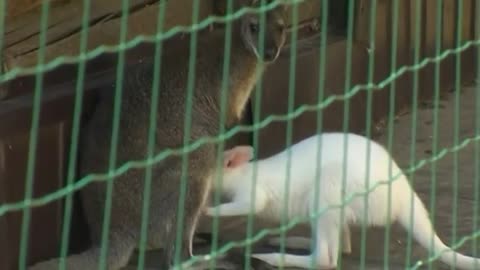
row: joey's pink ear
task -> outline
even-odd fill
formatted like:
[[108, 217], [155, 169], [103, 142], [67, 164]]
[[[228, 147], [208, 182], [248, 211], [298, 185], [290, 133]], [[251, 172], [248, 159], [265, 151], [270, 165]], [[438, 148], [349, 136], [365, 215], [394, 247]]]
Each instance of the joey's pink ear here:
[[244, 145], [245, 146], [236, 146], [224, 152], [224, 168], [234, 168], [249, 161], [253, 158], [254, 152], [253, 147]]

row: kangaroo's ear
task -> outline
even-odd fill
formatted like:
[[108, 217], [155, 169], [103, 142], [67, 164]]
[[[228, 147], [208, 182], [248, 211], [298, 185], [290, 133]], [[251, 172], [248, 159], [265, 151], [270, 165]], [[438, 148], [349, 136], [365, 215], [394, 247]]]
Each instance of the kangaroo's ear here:
[[279, 0], [279, 5], [277, 6], [277, 10], [279, 10], [282, 14], [284, 16], [288, 15], [287, 14], [287, 12], [289, 8], [290, 4], [288, 0]]
[[254, 155], [254, 151], [253, 147], [245, 145], [241, 145], [243, 146], [236, 146], [224, 152], [224, 168], [234, 168], [245, 163], [246, 163], [252, 159]]
[[225, 2], [228, 0], [213, 0], [213, 8], [215, 15], [224, 16], [226, 12], [226, 7], [227, 3]]

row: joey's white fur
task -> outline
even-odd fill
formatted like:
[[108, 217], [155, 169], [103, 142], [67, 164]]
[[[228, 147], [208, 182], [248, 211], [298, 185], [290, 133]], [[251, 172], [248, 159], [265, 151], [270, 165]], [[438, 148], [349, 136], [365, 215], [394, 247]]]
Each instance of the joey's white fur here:
[[[442, 252], [440, 260], [452, 266], [456, 257], [455, 268], [460, 269], [475, 269], [476, 262], [480, 267], [480, 260], [457, 253], [444, 244], [435, 232], [423, 203], [412, 189], [406, 177], [387, 151], [379, 144], [360, 135], [339, 133], [325, 133], [307, 138], [278, 154], [262, 160], [248, 162], [252, 157], [252, 148], [248, 146], [238, 146], [226, 151], [222, 191], [231, 195], [233, 201], [206, 209], [207, 215], [230, 216], [248, 214], [251, 208], [251, 194], [255, 188], [256, 197], [253, 203], [256, 215], [274, 221], [280, 221], [282, 211], [287, 211], [288, 218], [308, 218], [316, 209], [321, 211], [332, 206], [344, 205], [344, 224], [340, 224], [340, 208], [331, 208], [319, 215], [316, 228], [312, 228], [314, 240], [314, 248], [311, 255], [300, 255], [284, 254], [284, 262], [279, 253], [253, 254], [252, 256], [275, 266], [309, 268], [312, 259], [317, 269], [330, 269], [336, 267], [339, 250], [339, 235], [343, 232], [344, 251], [350, 251], [350, 240], [348, 224], [363, 224], [375, 226], [382, 226], [397, 221], [408, 231], [413, 220], [412, 233], [417, 241], [425, 248], [430, 249], [430, 241], [433, 235], [433, 250], [435, 254]], [[297, 237], [287, 238], [287, 245], [306, 245], [305, 241]], [[290, 166], [290, 182], [288, 193], [286, 188], [287, 166]], [[342, 177], [346, 171], [345, 184], [345, 196], [342, 200]], [[287, 209], [283, 209], [283, 200], [287, 194], [290, 201]], [[365, 208], [365, 195], [354, 196], [354, 194], [364, 194], [368, 190], [372, 191], [368, 195], [368, 202]], [[256, 182], [253, 186], [254, 162], [257, 166]], [[388, 203], [390, 197], [391, 210], [388, 217]], [[388, 191], [388, 182], [391, 183], [391, 198]], [[344, 158], [345, 142], [347, 142], [346, 160]], [[367, 159], [368, 144], [370, 148], [370, 160]], [[316, 193], [318, 197], [318, 205], [314, 205]], [[413, 191], [413, 208], [411, 208], [411, 197]], [[369, 172], [369, 184], [365, 183]], [[291, 152], [290, 164], [287, 159]], [[343, 202], [353, 197], [351, 201]]]

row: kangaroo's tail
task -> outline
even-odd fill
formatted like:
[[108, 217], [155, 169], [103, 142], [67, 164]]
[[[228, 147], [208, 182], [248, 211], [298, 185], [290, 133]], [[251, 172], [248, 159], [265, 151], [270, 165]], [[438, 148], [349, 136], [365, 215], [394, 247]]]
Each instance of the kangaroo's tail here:
[[[81, 253], [71, 255], [65, 258], [65, 269], [72, 270], [79, 270], [96, 269], [99, 267], [101, 251], [101, 247], [93, 247]], [[121, 243], [117, 242], [111, 242], [108, 250], [108, 254], [106, 257], [106, 269], [111, 270], [117, 270], [127, 265], [130, 257], [134, 249], [134, 245], [130, 245], [125, 242]], [[40, 262], [29, 267], [28, 270], [55, 270], [60, 269], [60, 258], [55, 258], [46, 261]]]
[[[458, 269], [480, 269], [480, 259], [463, 255], [453, 250], [449, 247], [445, 245], [436, 233], [430, 220], [426, 208], [418, 196], [419, 195], [414, 194], [413, 203], [413, 208], [410, 207], [411, 198], [411, 194], [407, 194], [404, 198], [405, 202], [403, 205], [399, 218], [399, 222], [403, 225], [406, 230], [410, 230], [412, 227], [412, 233], [417, 241], [425, 248], [433, 251], [434, 254], [441, 253], [440, 260], [445, 263]], [[433, 245], [430, 244], [433, 236]], [[412, 213], [411, 209], [413, 209], [413, 215]]]

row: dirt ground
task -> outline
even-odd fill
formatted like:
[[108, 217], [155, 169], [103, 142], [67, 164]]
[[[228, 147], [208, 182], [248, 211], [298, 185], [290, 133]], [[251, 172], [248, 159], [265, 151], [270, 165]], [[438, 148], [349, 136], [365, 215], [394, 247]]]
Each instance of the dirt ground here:
[[[480, 164], [475, 164], [475, 151], [477, 146], [480, 150], [480, 142], [478, 138], [457, 151], [447, 153], [433, 163], [436, 168], [432, 170], [432, 163], [428, 163], [415, 170], [414, 174], [408, 174], [416, 191], [419, 195], [429, 211], [434, 211], [433, 222], [438, 234], [443, 241], [450, 245], [465, 236], [480, 232], [480, 225], [474, 228], [475, 216], [479, 219], [476, 224], [480, 224], [480, 206], [475, 200], [475, 191], [480, 194], [480, 184], [475, 188], [475, 169], [480, 168]], [[440, 155], [433, 152], [433, 117], [434, 107], [432, 102], [421, 102], [416, 118], [416, 137], [412, 139], [412, 112], [405, 113], [397, 118], [393, 131], [394, 142], [391, 152], [396, 161], [404, 169], [411, 168], [411, 151], [413, 142], [415, 148], [414, 165], [418, 165], [419, 161]], [[438, 150], [449, 149], [469, 138], [474, 138], [480, 134], [475, 135], [476, 105], [480, 113], [480, 104], [476, 104], [476, 87], [466, 87], [462, 89], [459, 101], [460, 112], [459, 117], [455, 119], [455, 93], [449, 93], [442, 97], [438, 109]], [[428, 252], [413, 240], [410, 255], [410, 263], [406, 264], [408, 235], [404, 229], [395, 224], [391, 227], [390, 242], [387, 248], [388, 260], [385, 255], [385, 228], [368, 228], [367, 233], [367, 239], [365, 247], [365, 269], [384, 269], [385, 264], [391, 270], [403, 269], [413, 266], [416, 261], [428, 258]], [[343, 256], [338, 269], [360, 269], [362, 244], [361, 239], [361, 228], [352, 228], [352, 254]], [[220, 234], [224, 242], [231, 240], [241, 240], [245, 238], [245, 219], [239, 218], [221, 219]], [[474, 255], [473, 241], [467, 240], [458, 250], [465, 254]], [[308, 235], [308, 227], [299, 226], [290, 234]], [[199, 231], [206, 231], [211, 226], [210, 220], [203, 218]], [[453, 269], [439, 262], [434, 262], [430, 269]], [[376, 140], [387, 146], [388, 131]], [[274, 224], [266, 224], [256, 220], [255, 231]], [[197, 245], [195, 250], [196, 254], [209, 252], [208, 247], [201, 247]], [[155, 260], [155, 252], [150, 252], [149, 259], [153, 268]], [[455, 142], [455, 124], [458, 124], [458, 143]], [[432, 182], [436, 178], [436, 188], [432, 191]], [[136, 269], [133, 259], [131, 270]], [[455, 192], [455, 180], [457, 180], [457, 192]], [[427, 265], [417, 269], [429, 269]], [[434, 204], [430, 204], [433, 195]], [[474, 211], [475, 203], [479, 207]]]

